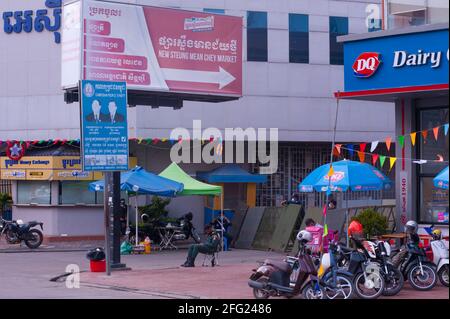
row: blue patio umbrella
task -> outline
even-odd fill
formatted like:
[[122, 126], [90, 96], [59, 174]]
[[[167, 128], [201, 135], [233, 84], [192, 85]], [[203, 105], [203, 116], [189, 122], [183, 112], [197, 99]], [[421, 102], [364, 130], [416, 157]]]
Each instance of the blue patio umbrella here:
[[[121, 173], [120, 180], [120, 189], [129, 193], [135, 194], [136, 220], [136, 245], [138, 245], [138, 216], [137, 195], [153, 195], [167, 197], [175, 197], [177, 194], [182, 192], [184, 188], [183, 184], [154, 174], [147, 171], [141, 167], [138, 166], [129, 171]], [[98, 180], [100, 181], [93, 182], [89, 184], [89, 191], [103, 191], [104, 187], [104, 180]], [[128, 224], [128, 217], [127, 219], [127, 226]]]
[[332, 165], [334, 172], [331, 177], [327, 176], [330, 170], [330, 164], [323, 165], [311, 172], [299, 185], [299, 190], [302, 192], [314, 192], [312, 191], [322, 192], [333, 191], [346, 192], [347, 190], [356, 191], [385, 190], [392, 188], [393, 184], [391, 180], [378, 169], [366, 163], [347, 160], [344, 160], [333, 163]]
[[[330, 164], [323, 165], [311, 172], [299, 185], [299, 192], [334, 192], [359, 191], [382, 190], [387, 190], [392, 188], [393, 182], [384, 174], [376, 168], [366, 163], [347, 160], [342, 160], [332, 164], [333, 170], [333, 174], [329, 177], [330, 168]], [[346, 219], [346, 223], [348, 226], [348, 206], [347, 204]]]
[[444, 189], [448, 189], [449, 187], [449, 168], [448, 166], [440, 172], [433, 180], [434, 186], [438, 188]]
[[[122, 191], [126, 191], [130, 193], [146, 194], [167, 197], [173, 197], [184, 190], [184, 185], [174, 181], [149, 172], [138, 166], [129, 171], [121, 173], [120, 180], [120, 187]], [[100, 181], [93, 182], [89, 184], [89, 191], [103, 191], [104, 187], [104, 180], [98, 180]]]

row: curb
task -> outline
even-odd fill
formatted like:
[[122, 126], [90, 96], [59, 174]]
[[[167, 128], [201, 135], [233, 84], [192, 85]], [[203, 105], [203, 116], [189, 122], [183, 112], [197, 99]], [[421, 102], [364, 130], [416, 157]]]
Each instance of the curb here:
[[74, 248], [72, 249], [25, 249], [21, 250], [17, 249], [0, 249], [0, 254], [13, 253], [41, 253], [60, 252], [78, 252], [87, 251], [93, 248], [82, 248], [84, 249], [78, 248], [79, 249]]
[[108, 285], [93, 283], [85, 282], [80, 285], [82, 286], [91, 288], [120, 291], [148, 296], [150, 300], [152, 296], [153, 297], [157, 297], [169, 299], [203, 299], [202, 297], [185, 294], [181, 294], [162, 291], [156, 291], [141, 289], [137, 289], [128, 287], [120, 286]]

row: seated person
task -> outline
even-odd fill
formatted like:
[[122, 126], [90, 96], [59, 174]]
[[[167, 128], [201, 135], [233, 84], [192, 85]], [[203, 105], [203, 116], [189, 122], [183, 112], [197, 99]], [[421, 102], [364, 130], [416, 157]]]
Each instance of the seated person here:
[[333, 196], [331, 194], [329, 197], [328, 204], [328, 208], [329, 210], [336, 209], [337, 203]]
[[298, 193], [294, 193], [291, 198], [290, 200], [286, 200], [281, 203], [282, 206], [286, 206], [290, 204], [301, 205], [302, 205], [302, 203], [300, 199], [300, 195]]
[[316, 227], [323, 228], [323, 226], [315, 222], [312, 218], [307, 218], [309, 219], [306, 219], [305, 223], [306, 227]]
[[207, 254], [211, 254], [215, 252], [220, 242], [220, 238], [213, 228], [211, 224], [208, 224], [204, 230], [205, 234], [208, 236], [206, 243], [202, 244], [192, 244], [189, 248], [187, 258], [185, 262], [181, 267], [195, 267], [195, 260], [199, 252], [200, 253]]
[[223, 216], [223, 224], [221, 221], [221, 216], [218, 216], [218, 217], [214, 219], [211, 223], [211, 224], [216, 231], [220, 233], [222, 229], [222, 225], [223, 227], [223, 231], [224, 231], [223, 235], [227, 240], [228, 246], [232, 246], [231, 245], [233, 238], [231, 234], [227, 231], [232, 224], [229, 219], [225, 216]]

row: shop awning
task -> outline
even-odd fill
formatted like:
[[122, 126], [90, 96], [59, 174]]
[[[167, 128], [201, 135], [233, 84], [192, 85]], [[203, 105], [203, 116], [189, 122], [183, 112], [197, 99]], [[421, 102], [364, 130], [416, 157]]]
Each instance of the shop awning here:
[[[121, 173], [121, 190], [133, 193], [154, 195], [168, 197], [173, 197], [179, 195], [183, 190], [183, 184], [154, 174], [147, 171], [141, 167], [137, 167], [129, 171]], [[104, 180], [100, 180], [89, 184], [89, 191], [103, 191], [104, 187]]]
[[217, 196], [221, 194], [222, 190], [222, 186], [211, 185], [201, 182], [195, 179], [190, 176], [179, 167], [176, 163], [171, 163], [164, 171], [159, 174], [159, 176], [175, 181], [184, 185], [184, 190], [177, 195], [181, 196], [198, 195], [210, 195]]
[[231, 165], [226, 165], [211, 171], [207, 172], [198, 172], [196, 177], [201, 180], [212, 183], [265, 183], [267, 180], [267, 175], [262, 175], [252, 174], [248, 172], [239, 166], [235, 164], [229, 164]]

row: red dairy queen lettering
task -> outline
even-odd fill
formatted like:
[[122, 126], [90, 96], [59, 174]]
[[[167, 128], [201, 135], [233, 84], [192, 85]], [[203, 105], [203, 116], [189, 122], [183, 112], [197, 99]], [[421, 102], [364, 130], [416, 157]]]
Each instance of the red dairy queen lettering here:
[[365, 78], [370, 77], [375, 74], [381, 63], [380, 54], [375, 52], [365, 52], [358, 56], [353, 65], [353, 70], [356, 77]]

